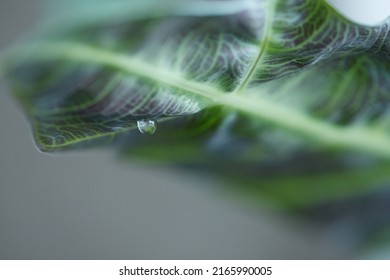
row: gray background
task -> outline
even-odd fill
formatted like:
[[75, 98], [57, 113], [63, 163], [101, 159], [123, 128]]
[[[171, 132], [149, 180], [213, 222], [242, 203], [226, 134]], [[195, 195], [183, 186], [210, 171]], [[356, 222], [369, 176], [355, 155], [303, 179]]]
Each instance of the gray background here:
[[[225, 195], [211, 178], [199, 179], [199, 175], [190, 174], [155, 165], [150, 166], [136, 162], [130, 163], [117, 162], [113, 151], [97, 150], [60, 156], [50, 156], [39, 153], [33, 146], [28, 123], [6, 89], [5, 84], [1, 80], [0, 88], [0, 259], [7, 259], [215, 259], [249, 259], [340, 258], [351, 257], [346, 246], [332, 234], [322, 232], [313, 225], [289, 219], [279, 214], [267, 212], [257, 205], [252, 205]], [[40, 19], [40, 9], [36, 0], [0, 0], [0, 48], [2, 49]]]

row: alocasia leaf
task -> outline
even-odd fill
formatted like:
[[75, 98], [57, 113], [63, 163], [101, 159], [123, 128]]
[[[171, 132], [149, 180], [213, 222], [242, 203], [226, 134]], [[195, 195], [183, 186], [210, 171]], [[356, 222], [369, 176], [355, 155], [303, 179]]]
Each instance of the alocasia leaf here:
[[[305, 207], [390, 184], [390, 109], [390, 19], [377, 26], [364, 26], [351, 22], [339, 14], [324, 0], [211, 0], [150, 1], [96, 1], [72, 11], [72, 15], [61, 17], [60, 24], [39, 33], [35, 42], [27, 42], [3, 55], [2, 65], [12, 89], [31, 120], [37, 146], [42, 151], [53, 152], [105, 143], [115, 139], [127, 155], [203, 167], [214, 172], [221, 172], [227, 177], [226, 170], [234, 170], [234, 179], [245, 183], [249, 193], [260, 192], [294, 207]], [[152, 138], [137, 132], [137, 122], [155, 120], [160, 124]]]

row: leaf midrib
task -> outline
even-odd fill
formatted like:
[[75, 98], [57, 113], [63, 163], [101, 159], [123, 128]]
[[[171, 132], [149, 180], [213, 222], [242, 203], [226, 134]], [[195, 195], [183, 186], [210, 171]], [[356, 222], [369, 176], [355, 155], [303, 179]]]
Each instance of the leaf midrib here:
[[266, 53], [268, 47], [274, 20], [274, 16], [276, 5], [277, 0], [270, 0], [268, 4], [268, 12], [266, 13], [266, 17], [264, 31], [264, 35], [259, 46], [259, 51], [253, 63], [250, 67], [247, 73], [240, 84], [235, 91], [235, 93], [239, 94], [243, 93], [248, 86], [254, 75], [258, 67], [262, 62]]
[[14, 50], [6, 57], [22, 64], [26, 57], [33, 60], [65, 59], [78, 62], [95, 63], [115, 68], [133, 75], [155, 81], [191, 94], [209, 99], [211, 105], [223, 105], [250, 115], [267, 122], [304, 135], [324, 145], [361, 151], [390, 160], [390, 137], [381, 131], [369, 127], [357, 126], [345, 128], [321, 121], [305, 114], [273, 102], [261, 96], [261, 91], [256, 98], [224, 92], [211, 86], [188, 80], [178, 74], [174, 75], [170, 72], [159, 69], [136, 58], [89, 46], [71, 42], [44, 42], [22, 47], [22, 49]]

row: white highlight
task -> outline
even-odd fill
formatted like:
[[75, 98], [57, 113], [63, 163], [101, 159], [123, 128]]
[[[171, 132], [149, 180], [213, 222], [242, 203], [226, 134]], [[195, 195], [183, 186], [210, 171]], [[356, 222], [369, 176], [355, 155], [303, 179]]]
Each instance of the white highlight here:
[[370, 25], [378, 25], [390, 16], [390, 0], [326, 0], [342, 14], [353, 21], [361, 24]]

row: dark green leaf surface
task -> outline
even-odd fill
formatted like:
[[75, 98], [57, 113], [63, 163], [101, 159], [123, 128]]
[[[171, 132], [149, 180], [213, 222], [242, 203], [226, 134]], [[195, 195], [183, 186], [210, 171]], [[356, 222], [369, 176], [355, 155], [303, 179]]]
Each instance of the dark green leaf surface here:
[[[245, 124], [254, 136], [262, 132], [255, 127], [264, 124], [270, 124], [279, 129], [294, 133], [305, 141], [382, 156], [390, 158], [390, 143], [388, 113], [389, 89], [389, 23], [376, 27], [366, 27], [351, 23], [335, 12], [325, 1], [304, 0], [276, 1], [188, 1], [181, 5], [174, 1], [165, 1], [166, 7], [160, 11], [154, 5], [162, 2], [149, 2], [148, 6], [142, 5], [138, 14], [134, 11], [140, 6], [137, 1], [119, 5], [110, 4], [106, 17], [102, 10], [96, 20], [90, 16], [59, 31], [50, 32], [37, 42], [13, 51], [6, 62], [6, 71], [14, 91], [32, 120], [37, 146], [44, 151], [55, 151], [102, 142], [115, 137], [118, 133], [136, 128], [136, 120], [154, 118], [160, 120], [192, 115], [216, 106], [250, 115]], [[115, 9], [122, 11], [117, 18], [113, 17]]]
[[[324, 0], [180, 1], [151, 1], [99, 1], [92, 7], [73, 9], [70, 17], [63, 17], [59, 24], [39, 35], [36, 40], [10, 50], [3, 58], [3, 68], [15, 95], [23, 106], [32, 123], [36, 144], [41, 151], [52, 152], [109, 143], [115, 138], [124, 154], [137, 158], [190, 165], [226, 175], [226, 170], [232, 170], [232, 181], [239, 181], [251, 195], [264, 194], [289, 206], [302, 207], [369, 191], [373, 188], [390, 185], [390, 168], [387, 162], [390, 158], [390, 57], [389, 20], [378, 26], [371, 27], [355, 24], [342, 17]], [[137, 121], [154, 119], [160, 124], [152, 137], [137, 132]]]

